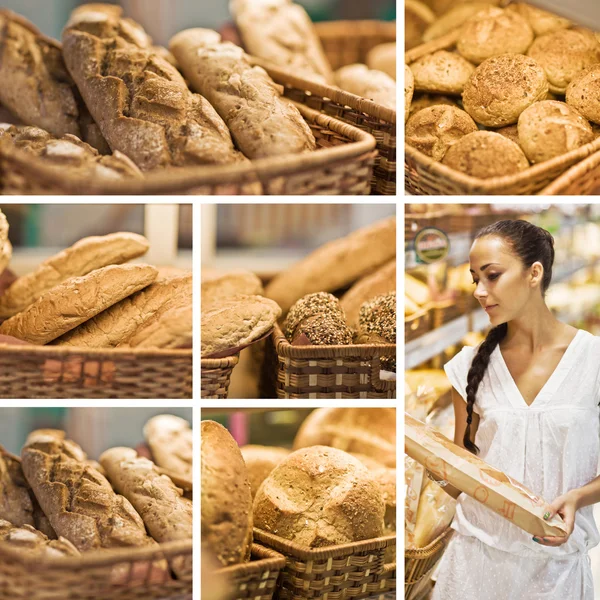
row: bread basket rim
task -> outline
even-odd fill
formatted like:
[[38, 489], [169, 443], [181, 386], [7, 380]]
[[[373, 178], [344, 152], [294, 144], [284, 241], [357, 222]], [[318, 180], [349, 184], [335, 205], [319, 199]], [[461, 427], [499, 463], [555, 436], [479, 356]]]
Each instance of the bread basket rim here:
[[440, 549], [448, 540], [454, 531], [449, 525], [446, 530], [433, 540], [426, 546], [422, 548], [405, 548], [405, 559], [423, 559], [428, 558]]
[[237, 354], [221, 358], [201, 358], [201, 368], [208, 369], [227, 368], [231, 368], [235, 366], [239, 361], [239, 352]]
[[137, 358], [192, 358], [193, 354], [192, 349], [130, 348], [97, 348], [56, 346], [48, 345], [40, 346], [32, 344], [22, 345], [0, 343], [0, 354], [23, 355], [33, 354], [39, 356], [49, 358], [65, 358], [71, 356], [81, 356], [88, 360], [109, 360], [121, 357], [133, 356]]
[[268, 548], [255, 542], [252, 545], [252, 555], [257, 554], [264, 555], [253, 561], [231, 565], [227, 567], [223, 567], [214, 571], [216, 573], [232, 577], [238, 577], [250, 574], [254, 572], [261, 572], [267, 570], [279, 570], [285, 567], [286, 560], [284, 555], [270, 548]]
[[580, 177], [586, 175], [587, 173], [600, 167], [600, 149], [580, 162], [575, 164], [539, 192], [538, 195], [564, 195], [563, 191], [571, 182], [575, 181]]

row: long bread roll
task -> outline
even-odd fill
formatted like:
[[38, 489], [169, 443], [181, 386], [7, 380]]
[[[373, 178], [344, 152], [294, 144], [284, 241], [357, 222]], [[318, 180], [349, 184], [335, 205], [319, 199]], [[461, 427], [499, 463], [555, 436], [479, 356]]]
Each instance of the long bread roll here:
[[159, 415], [150, 419], [144, 426], [144, 437], [150, 448], [155, 464], [177, 475], [192, 480], [193, 435], [189, 424], [185, 419], [172, 415]]

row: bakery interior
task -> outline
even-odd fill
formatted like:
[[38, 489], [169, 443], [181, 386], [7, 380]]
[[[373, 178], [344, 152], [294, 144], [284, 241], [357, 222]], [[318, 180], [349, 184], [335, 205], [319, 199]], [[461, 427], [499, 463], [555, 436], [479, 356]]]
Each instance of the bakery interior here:
[[[77, 0], [3, 0], [0, 16], [8, 48], [1, 74], [12, 86], [0, 92], [1, 153], [10, 176], [1, 181], [0, 194], [143, 194], [248, 195], [395, 194], [396, 0], [284, 0], [262, 4], [247, 0], [176, 0], [109, 0], [103, 3]], [[90, 79], [87, 64], [95, 64], [93, 52], [111, 53]], [[200, 48], [209, 48], [211, 67], [200, 64]], [[29, 76], [21, 76], [29, 61], [35, 64]], [[229, 85], [219, 83], [227, 71]], [[59, 178], [60, 167], [70, 167]], [[178, 96], [167, 100], [168, 90]]]
[[[276, 598], [323, 598], [347, 594], [351, 597], [390, 600], [395, 599], [396, 444], [396, 410], [392, 408], [236, 408], [214, 407], [201, 409], [201, 443], [202, 599], [246, 598], [248, 592], [258, 595], [257, 586], [262, 585], [261, 600]], [[359, 502], [364, 528], [356, 520], [355, 502]], [[226, 511], [232, 520], [225, 527], [220, 516]]]
[[[1, 237], [0, 282], [1, 327], [0, 396], [7, 398], [65, 397], [70, 398], [191, 397], [192, 283], [192, 234], [193, 210], [190, 204], [20, 204], [0, 204]], [[174, 368], [177, 363], [180, 370], [178, 379], [165, 380], [159, 371]], [[126, 346], [136, 353], [124, 362], [117, 356]], [[49, 330], [40, 331], [44, 314], [51, 326]], [[116, 284], [116, 277], [130, 278]]]
[[[335, 398], [395, 398], [396, 319], [395, 204], [206, 204], [201, 207], [202, 247], [201, 392], [203, 398]], [[389, 315], [389, 320], [380, 319], [380, 325], [371, 327], [369, 314]], [[303, 370], [307, 357], [315, 359], [310, 373]]]
[[481, 2], [450, 0], [406, 0], [405, 5], [405, 156], [406, 193], [412, 195], [593, 195], [600, 191], [600, 97], [595, 83], [600, 65], [600, 8], [596, 0], [536, 0], [526, 3], [509, 0], [487, 0]]
[[[1, 576], [3, 597], [17, 597], [23, 593], [29, 598], [61, 597], [65, 600], [85, 599], [108, 600], [117, 596], [125, 598], [143, 597], [167, 600], [192, 597], [192, 409], [167, 407], [143, 408], [0, 408], [0, 482], [6, 501], [0, 502]], [[168, 521], [159, 514], [161, 510], [170, 515]], [[117, 519], [120, 529], [111, 525]]]
[[[405, 215], [405, 409], [409, 415], [438, 429], [449, 439], [454, 439], [454, 412], [451, 399], [451, 385], [443, 370], [443, 365], [460, 351], [463, 346], [475, 346], [484, 338], [490, 320], [472, 296], [474, 288], [469, 270], [468, 253], [475, 233], [483, 227], [501, 219], [525, 219], [549, 231], [554, 236], [556, 253], [552, 283], [546, 295], [547, 304], [560, 320], [600, 336], [600, 206], [579, 204], [503, 204], [406, 204]], [[435, 580], [435, 568], [447, 544], [456, 502], [436, 484], [426, 478], [421, 487], [415, 461], [405, 455], [406, 487], [416, 492], [407, 495], [405, 528], [414, 537], [406, 543], [405, 557], [408, 577], [405, 581], [406, 598], [421, 600], [428, 598]], [[600, 551], [594, 547], [590, 552], [595, 581], [600, 581]], [[600, 518], [600, 507], [595, 506], [595, 519]]]

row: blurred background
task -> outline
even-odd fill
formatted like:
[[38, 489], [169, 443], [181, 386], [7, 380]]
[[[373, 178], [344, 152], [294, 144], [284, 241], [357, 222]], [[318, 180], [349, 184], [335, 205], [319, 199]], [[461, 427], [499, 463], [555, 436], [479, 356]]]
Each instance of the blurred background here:
[[[191, 27], [204, 27], [218, 29], [230, 20], [227, 0], [122, 0], [118, 2], [114, 0], [110, 4], [120, 4], [124, 7], [126, 15], [141, 23], [157, 44], [166, 45], [171, 36], [183, 29]], [[396, 0], [371, 0], [367, 3], [363, 0], [294, 0], [306, 8], [313, 21], [344, 19], [375, 19], [394, 20], [396, 15]], [[24, 15], [47, 35], [59, 39], [70, 12], [75, 7], [86, 2], [75, 0], [3, 0], [2, 6]]]

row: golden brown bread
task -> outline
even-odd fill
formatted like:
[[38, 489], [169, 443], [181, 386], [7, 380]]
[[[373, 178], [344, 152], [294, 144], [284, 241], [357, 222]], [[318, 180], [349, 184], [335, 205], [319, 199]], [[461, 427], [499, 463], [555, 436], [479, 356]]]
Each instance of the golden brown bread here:
[[435, 15], [427, 5], [417, 0], [405, 0], [404, 8], [405, 22], [405, 50], [408, 50], [419, 45], [423, 42], [423, 35], [425, 31], [435, 20]]
[[33, 505], [30, 493], [30, 489], [23, 475], [19, 459], [7, 452], [4, 448], [0, 446], [0, 519], [6, 520], [17, 526], [28, 525], [35, 526]]
[[8, 237], [9, 225], [5, 215], [4, 215], [0, 209], [0, 276], [8, 265], [12, 256], [12, 246]]
[[562, 29], [568, 29], [571, 25], [571, 21], [526, 3], [518, 2], [509, 4], [505, 9], [509, 12], [515, 11], [526, 19], [532, 28], [536, 37]]
[[405, 110], [404, 114], [404, 118], [405, 124], [408, 119], [410, 114], [411, 109], [411, 105], [414, 92], [414, 77], [411, 70], [409, 66], [405, 64], [404, 92]]
[[252, 498], [254, 498], [263, 481], [266, 479], [271, 472], [283, 459], [289, 455], [290, 450], [284, 448], [272, 446], [250, 445], [245, 445], [240, 448], [248, 473], [251, 490]]
[[181, 349], [192, 348], [193, 334], [193, 308], [191, 302], [185, 305], [165, 307], [154, 314], [144, 325], [137, 329], [133, 336], [122, 345], [137, 348], [148, 348]]
[[596, 124], [600, 124], [600, 64], [597, 64], [582, 71], [573, 78], [566, 91], [566, 100], [567, 104], [577, 110], [588, 120]]
[[338, 86], [344, 90], [372, 101], [382, 106], [396, 110], [396, 87], [394, 79], [382, 71], [373, 70], [362, 64], [351, 64], [343, 67], [335, 72], [335, 80]]
[[396, 290], [380, 295], [379, 295], [363, 303], [359, 310], [359, 319], [357, 331], [357, 343], [396, 344]]
[[192, 468], [193, 446], [192, 430], [186, 420], [173, 415], [159, 415], [150, 419], [144, 426], [144, 437], [150, 448], [155, 464], [171, 473], [186, 479], [192, 480]]
[[414, 79], [414, 86], [416, 91], [423, 91], [437, 93], [458, 95], [462, 93], [465, 85], [475, 70], [475, 66], [457, 53], [441, 50], [430, 54], [426, 55], [413, 62], [410, 66]]
[[56, 539], [50, 539], [42, 532], [27, 524], [20, 526], [15, 525], [8, 521], [0, 518], [0, 542], [8, 545], [12, 548], [19, 549], [25, 552], [30, 559], [34, 557], [40, 560], [71, 557], [79, 557], [80, 553], [71, 542], [63, 537]]
[[339, 323], [345, 323], [346, 319], [344, 310], [339, 301], [334, 295], [326, 292], [316, 292], [302, 297], [291, 307], [286, 317], [283, 329], [285, 336], [291, 341], [297, 328], [304, 319], [317, 315], [329, 315], [336, 319]]
[[409, 116], [412, 117], [417, 112], [431, 106], [440, 105], [445, 105], [452, 106], [459, 108], [456, 97], [454, 98], [447, 96], [435, 94], [422, 94], [420, 93], [415, 95], [411, 104]]
[[263, 295], [263, 288], [261, 280], [253, 273], [249, 271], [240, 269], [226, 272], [203, 269], [202, 273], [201, 290], [202, 294], [201, 299], [203, 309], [213, 302], [218, 302], [225, 298], [240, 294], [245, 295]]

